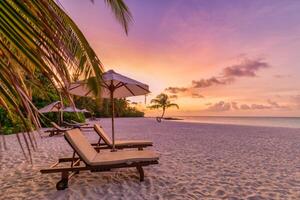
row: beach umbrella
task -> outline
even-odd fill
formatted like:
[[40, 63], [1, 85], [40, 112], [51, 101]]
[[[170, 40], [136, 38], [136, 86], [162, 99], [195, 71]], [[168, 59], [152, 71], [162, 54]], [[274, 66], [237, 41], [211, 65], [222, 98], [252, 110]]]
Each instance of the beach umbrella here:
[[63, 122], [63, 112], [80, 112], [82, 113], [87, 112], [85, 113], [89, 112], [88, 110], [84, 109], [79, 109], [75, 107], [64, 107], [61, 101], [56, 101], [52, 103], [40, 109], [39, 108], [39, 113], [43, 113], [56, 112], [60, 112], [60, 123]]
[[57, 101], [55, 102], [54, 102], [40, 109], [39, 110], [40, 113], [58, 112], [89, 112], [88, 110], [84, 109], [79, 109], [75, 107], [63, 107], [63, 103], [62, 105], [61, 101]]
[[[123, 98], [133, 96], [145, 95], [149, 93], [149, 86], [143, 83], [137, 81], [125, 76], [118, 73], [112, 70], [110, 70], [102, 74], [102, 78], [103, 82], [101, 84], [101, 96], [104, 98], [108, 98], [111, 100], [112, 110], [112, 134], [113, 146], [113, 150], [115, 150], [115, 142], [114, 121], [114, 103], [113, 98]], [[87, 80], [79, 81], [72, 83], [69, 87], [69, 93], [80, 96], [94, 97], [92, 90], [88, 87]]]
[[63, 121], [63, 105], [61, 101], [56, 101], [38, 110], [40, 114], [41, 113], [57, 112], [60, 112], [59, 119], [59, 123], [60, 125]]
[[85, 109], [79, 109], [75, 107], [76, 108], [72, 107], [65, 107], [63, 110], [63, 112], [77, 112], [84, 113], [88, 113], [89, 111]]
[[56, 101], [38, 110], [40, 114], [41, 113], [56, 112], [60, 112], [62, 107], [63, 107], [62, 103], [60, 101]]

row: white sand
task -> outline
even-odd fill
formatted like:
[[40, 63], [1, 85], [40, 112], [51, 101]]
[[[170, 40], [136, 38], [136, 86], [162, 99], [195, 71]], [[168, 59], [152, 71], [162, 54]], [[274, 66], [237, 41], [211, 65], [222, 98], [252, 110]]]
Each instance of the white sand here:
[[[300, 129], [252, 127], [245, 126], [200, 124], [169, 121], [158, 124], [154, 119], [116, 119], [116, 134], [118, 138], [135, 139], [151, 139], [154, 143], [154, 149], [160, 152], [160, 164], [145, 167], [145, 182], [139, 182], [137, 173], [135, 169], [119, 169], [112, 172], [98, 173], [83, 172], [69, 180], [69, 188], [64, 191], [56, 191], [55, 184], [60, 178], [60, 174], [40, 174], [39, 170], [48, 166], [56, 161], [58, 157], [72, 156], [72, 152], [62, 136], [38, 139], [39, 149], [34, 154], [34, 166], [27, 165], [23, 158], [15, 136], [6, 136], [9, 150], [5, 151], [1, 148], [0, 161], [0, 199], [131, 199], [249, 199], [300, 199]], [[100, 122], [108, 132], [110, 130], [110, 119], [105, 119]], [[96, 134], [91, 132], [86, 134], [92, 140], [97, 141]]]

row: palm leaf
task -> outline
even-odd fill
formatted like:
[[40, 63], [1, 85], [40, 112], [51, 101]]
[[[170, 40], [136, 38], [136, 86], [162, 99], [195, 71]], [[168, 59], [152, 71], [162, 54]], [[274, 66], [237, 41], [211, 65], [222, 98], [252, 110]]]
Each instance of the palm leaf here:
[[[67, 91], [67, 87], [74, 77], [79, 77], [87, 79], [91, 77], [95, 77], [91, 88], [99, 94], [103, 65], [82, 33], [72, 19], [52, 0], [33, 0], [29, 1], [19, 0], [6, 0], [0, 2], [0, 106], [6, 109], [10, 113], [17, 113], [24, 125], [24, 130], [27, 134], [22, 137], [28, 152], [31, 161], [31, 148], [35, 150], [36, 144], [36, 139], [29, 133], [32, 129], [32, 125], [39, 129], [40, 125], [37, 114], [37, 108], [31, 103], [32, 87], [39, 85], [39, 80], [35, 75], [36, 70], [50, 80], [56, 90], [60, 90], [64, 96], [73, 102], [71, 97]], [[122, 0], [106, 0], [105, 2], [109, 5], [120, 23], [123, 25], [126, 33], [128, 32], [128, 25], [131, 19], [131, 15], [127, 7]], [[27, 157], [22, 143], [21, 137], [17, 134], [18, 140], [24, 154], [25, 158]], [[40, 84], [41, 88], [46, 87]]]

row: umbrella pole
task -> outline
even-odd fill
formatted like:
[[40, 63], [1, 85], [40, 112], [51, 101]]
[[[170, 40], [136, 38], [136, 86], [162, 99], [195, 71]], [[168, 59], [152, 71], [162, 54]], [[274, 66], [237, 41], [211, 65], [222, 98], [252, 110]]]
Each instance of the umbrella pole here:
[[111, 99], [112, 113], [112, 138], [113, 144], [112, 151], [116, 151], [115, 148], [115, 141], [114, 126], [114, 96], [113, 92], [114, 94], [114, 89], [112, 88], [110, 92]]

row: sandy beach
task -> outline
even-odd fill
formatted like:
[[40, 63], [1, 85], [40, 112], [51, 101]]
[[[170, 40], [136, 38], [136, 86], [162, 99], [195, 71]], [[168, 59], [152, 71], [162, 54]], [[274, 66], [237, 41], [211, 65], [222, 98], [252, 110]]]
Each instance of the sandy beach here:
[[[0, 199], [131, 199], [229, 199], [233, 200], [240, 199], [300, 199], [300, 129], [243, 126], [191, 123], [186, 123], [182, 121], [166, 121], [159, 123], [150, 118], [125, 118], [116, 120], [116, 138], [121, 139], [148, 139], [153, 141], [154, 145], [151, 149], [156, 150], [160, 155], [159, 165], [153, 165], [145, 168], [145, 182], [139, 182], [137, 173], [135, 169], [118, 169], [111, 172], [98, 173], [83, 172], [69, 180], [69, 188], [63, 191], [56, 191], [55, 184], [60, 178], [60, 174], [41, 174], [39, 170], [53, 164], [59, 157], [72, 156], [72, 151], [62, 136], [38, 138], [38, 150], [33, 153], [33, 167], [24, 161], [20, 148], [14, 135], [5, 136], [8, 148], [5, 152], [2, 145], [0, 157]], [[102, 119], [98, 122], [110, 133], [110, 119]], [[85, 132], [91, 141], [95, 141], [99, 138], [92, 132]]]

